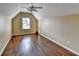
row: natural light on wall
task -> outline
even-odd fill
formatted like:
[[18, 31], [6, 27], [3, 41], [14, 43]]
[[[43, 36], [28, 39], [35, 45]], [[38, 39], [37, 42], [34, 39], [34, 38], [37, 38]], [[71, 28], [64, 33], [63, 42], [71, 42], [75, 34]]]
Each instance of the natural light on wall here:
[[22, 17], [22, 29], [30, 29], [30, 18], [28, 17]]

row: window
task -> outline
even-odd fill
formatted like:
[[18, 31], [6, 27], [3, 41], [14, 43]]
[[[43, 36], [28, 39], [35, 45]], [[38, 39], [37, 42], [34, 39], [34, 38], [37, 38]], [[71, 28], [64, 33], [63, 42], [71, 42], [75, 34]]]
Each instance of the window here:
[[22, 20], [22, 29], [30, 29], [30, 18], [28, 17], [23, 17]]

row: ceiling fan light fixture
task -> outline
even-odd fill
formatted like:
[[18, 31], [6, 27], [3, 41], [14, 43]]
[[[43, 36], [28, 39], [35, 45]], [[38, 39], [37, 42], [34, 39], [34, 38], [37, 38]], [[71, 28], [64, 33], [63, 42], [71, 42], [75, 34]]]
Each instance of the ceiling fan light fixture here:
[[42, 9], [44, 7], [35, 7], [33, 3], [28, 3], [28, 8], [26, 7], [22, 7], [25, 8], [29, 11], [34, 12], [38, 12], [37, 8], [38, 9]]

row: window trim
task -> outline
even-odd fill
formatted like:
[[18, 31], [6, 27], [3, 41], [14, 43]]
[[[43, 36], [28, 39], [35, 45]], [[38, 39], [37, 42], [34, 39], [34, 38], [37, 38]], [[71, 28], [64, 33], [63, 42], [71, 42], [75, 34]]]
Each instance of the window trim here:
[[[29, 30], [31, 27], [31, 22], [30, 17], [24, 16], [23, 16], [21, 20], [22, 22], [21, 21], [22, 25], [22, 30]], [[29, 29], [23, 29], [23, 18], [29, 18], [30, 24], [29, 23], [30, 27]]]

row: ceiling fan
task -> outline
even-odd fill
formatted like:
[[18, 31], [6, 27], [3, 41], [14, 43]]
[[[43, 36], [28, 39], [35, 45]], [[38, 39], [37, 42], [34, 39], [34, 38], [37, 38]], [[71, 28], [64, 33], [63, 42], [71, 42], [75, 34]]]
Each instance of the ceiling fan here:
[[28, 7], [22, 7], [20, 8], [25, 8], [29, 11], [34, 12], [32, 11], [38, 12], [37, 8], [38, 9], [42, 9], [44, 7], [38, 7], [34, 6], [34, 3], [30, 3], [29, 2]]

